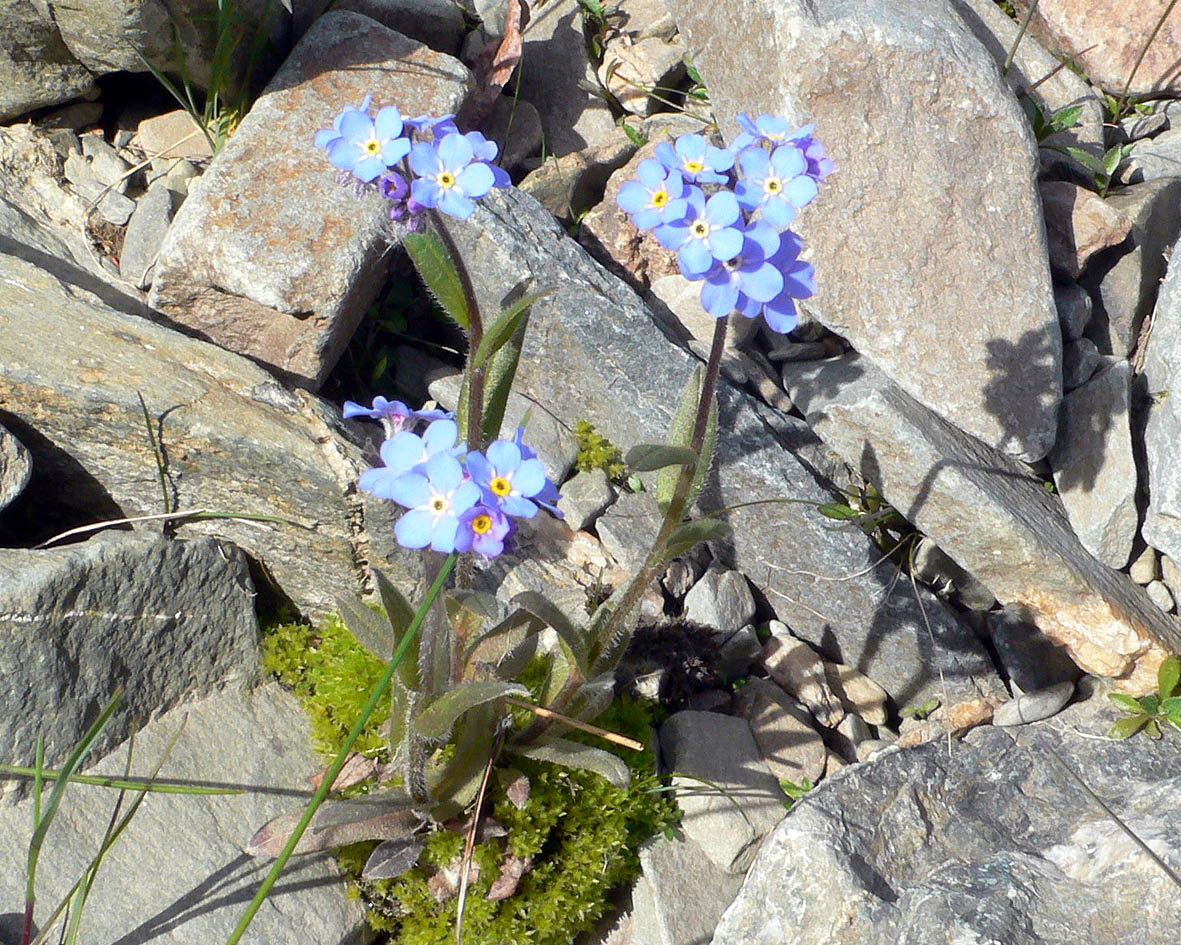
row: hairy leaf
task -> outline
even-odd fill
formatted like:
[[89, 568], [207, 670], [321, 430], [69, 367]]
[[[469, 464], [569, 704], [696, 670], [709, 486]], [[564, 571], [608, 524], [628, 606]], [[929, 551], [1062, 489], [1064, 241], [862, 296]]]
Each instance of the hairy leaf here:
[[531, 759], [546, 761], [569, 767], [583, 768], [601, 776], [617, 787], [625, 789], [630, 785], [630, 772], [627, 765], [618, 757], [605, 750], [560, 738], [541, 739], [533, 744], [507, 746], [506, 750]]
[[[385, 840], [406, 836], [418, 826], [420, 820], [410, 809], [409, 797], [401, 804], [387, 799], [385, 804], [370, 799], [371, 797], [325, 802], [317, 812], [295, 848], [294, 854], [316, 852], [366, 840]], [[244, 849], [251, 856], [276, 857], [281, 852], [304, 813], [304, 808], [277, 816], [257, 831]]]
[[1139, 700], [1125, 693], [1119, 692], [1112, 692], [1108, 694], [1109, 700], [1124, 710], [1136, 714], [1141, 714], [1144, 710]]
[[384, 841], [375, 848], [362, 870], [362, 877], [367, 880], [390, 879], [400, 876], [415, 866], [426, 843], [418, 834]]
[[731, 531], [727, 524], [715, 519], [703, 518], [683, 523], [677, 527], [669, 539], [664, 552], [665, 560], [669, 560], [687, 552], [702, 542], [727, 538]]
[[688, 447], [670, 446], [655, 444], [639, 444], [629, 450], [626, 456], [626, 464], [632, 472], [646, 472], [669, 467], [694, 466], [697, 461], [697, 454]]
[[[688, 381], [669, 432], [668, 445], [675, 447], [690, 447], [704, 380], [703, 370], [698, 366]], [[704, 478], [710, 466], [716, 441], [717, 419], [716, 399], [710, 404], [705, 435], [700, 457], [695, 459], [696, 466], [687, 501], [686, 508], [691, 508], [704, 482]], [[660, 471], [657, 486], [657, 502], [663, 513], [671, 502], [682, 471], [679, 466], [667, 466]]]
[[458, 718], [472, 708], [508, 695], [528, 696], [528, 690], [519, 684], [498, 680], [487, 680], [461, 684], [437, 697], [427, 708], [414, 719], [412, 727], [416, 733], [426, 738], [435, 739], [445, 738]]
[[1145, 714], [1118, 720], [1107, 733], [1108, 738], [1116, 740], [1126, 739], [1135, 734], [1149, 722], [1150, 717]]
[[527, 316], [527, 310], [538, 300], [553, 294], [556, 289], [548, 288], [535, 292], [527, 293], [504, 309], [487, 328], [476, 351], [472, 356], [470, 363], [472, 369], [482, 366], [497, 352], [507, 344]]
[[402, 243], [419, 274], [446, 314], [460, 325], [465, 331], [470, 330], [470, 316], [467, 297], [459, 274], [442, 240], [435, 234], [429, 231], [404, 235]]
[[554, 630], [573, 664], [585, 678], [587, 668], [587, 638], [583, 630], [577, 627], [564, 612], [541, 594], [534, 591], [525, 591], [514, 596], [511, 601], [511, 605], [532, 614]]

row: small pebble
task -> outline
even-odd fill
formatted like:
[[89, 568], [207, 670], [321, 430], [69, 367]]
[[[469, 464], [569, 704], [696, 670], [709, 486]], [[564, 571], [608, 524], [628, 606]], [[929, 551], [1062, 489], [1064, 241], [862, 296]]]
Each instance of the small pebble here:
[[1075, 688], [1073, 681], [1066, 681], [1047, 688], [1024, 693], [1005, 703], [994, 714], [992, 724], [1003, 727], [1015, 726], [1042, 720], [1058, 713], [1070, 700]]

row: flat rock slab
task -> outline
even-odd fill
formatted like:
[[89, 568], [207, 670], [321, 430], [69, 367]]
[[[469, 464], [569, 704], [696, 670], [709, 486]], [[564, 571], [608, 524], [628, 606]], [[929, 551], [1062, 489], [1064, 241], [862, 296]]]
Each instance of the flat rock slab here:
[[0, 510], [8, 505], [21, 491], [27, 484], [32, 472], [32, 463], [28, 452], [16, 437], [0, 425]]
[[[242, 851], [254, 831], [272, 817], [305, 803], [310, 794], [309, 778], [320, 764], [312, 751], [305, 717], [295, 698], [274, 682], [252, 691], [228, 689], [195, 703], [180, 706], [144, 728], [135, 738], [132, 773], [146, 778], [180, 729], [180, 737], [160, 772], [160, 778], [247, 788], [239, 795], [203, 796], [151, 793], [104, 861], [81, 921], [83, 940], [94, 945], [185, 945], [226, 942], [273, 862], [250, 857]], [[293, 857], [250, 927], [245, 941], [353, 945], [367, 940], [361, 903], [346, 897], [344, 880], [328, 856]], [[73, 784], [67, 791], [43, 848], [37, 879], [37, 921], [43, 921], [95, 854], [119, 792], [106, 788]], [[0, 857], [11, 866], [0, 877], [0, 903], [16, 912], [24, 902], [24, 864], [32, 820], [29, 800], [16, 808], [0, 811]], [[126, 745], [94, 766], [90, 772], [122, 776], [126, 763]], [[129, 795], [122, 808], [125, 813], [134, 795]]]
[[[1181, 92], [1181, 10], [1174, 8], [1158, 32], [1154, 32], [1167, 4], [1161, 3], [1126, 4], [1121, 0], [1041, 0], [1030, 23], [1030, 33], [1065, 60], [1074, 59], [1095, 85], [1112, 94], [1121, 95], [1127, 90], [1131, 95], [1153, 97], [1153, 93]], [[1031, 5], [1029, 0], [1018, 0], [1013, 4], [1023, 19]]]
[[1097, 675], [1120, 677], [1124, 688], [1141, 693], [1154, 689], [1158, 665], [1168, 653], [1181, 651], [1181, 631], [1151, 603], [1144, 591], [1125, 576], [1095, 561], [1075, 536], [1060, 504], [1021, 464], [967, 436], [913, 400], [867, 360], [856, 355], [825, 362], [787, 366], [785, 374], [792, 399], [805, 413], [813, 429], [882, 491], [885, 498], [959, 564], [983, 582], [1002, 603], [1023, 605], [1042, 632], [1067, 647], [1078, 666]]
[[315, 131], [330, 126], [344, 105], [357, 105], [370, 93], [376, 106], [397, 105], [404, 116], [457, 113], [470, 87], [470, 76], [464, 65], [353, 12], [333, 12], [322, 17], [301, 41], [202, 178], [195, 181], [160, 250], [150, 305], [227, 349], [246, 354], [300, 384], [316, 390], [336, 362], [386, 275], [382, 259], [388, 244], [388, 203], [373, 190], [360, 200], [351, 185], [341, 185], [324, 149], [314, 146]]
[[123, 714], [108, 727], [98, 751], [122, 740], [134, 731], [129, 725], [164, 711], [192, 693], [202, 693], [233, 680], [249, 680], [256, 674], [258, 625], [254, 612], [254, 592], [243, 553], [228, 543], [206, 538], [192, 541], [168, 540], [144, 534], [107, 532], [79, 545], [47, 550], [0, 549], [0, 758], [32, 763], [38, 734], [45, 735], [47, 765], [60, 764], [120, 685], [125, 691]]
[[672, 11], [707, 85], [725, 135], [737, 135], [736, 112], [781, 114], [797, 126], [813, 122], [836, 163], [836, 173], [797, 223], [817, 268], [818, 294], [809, 304], [821, 321], [873, 358], [917, 400], [985, 442], [1026, 460], [1041, 459], [1053, 445], [1061, 390], [1061, 348], [1035, 178], [1039, 157], [1027, 122], [989, 53], [943, 0], [891, 0], [870, 4], [817, 4], [801, 0], [736, 0], [721, 7], [671, 0]]
[[[921, 608], [908, 582], [881, 560], [881, 551], [857, 529], [835, 529], [815, 508], [834, 499], [832, 488], [816, 472], [831, 467], [831, 455], [804, 423], [772, 410], [723, 382], [719, 389], [719, 437], [713, 467], [698, 504], [705, 511], [760, 499], [788, 498], [797, 500], [730, 513], [733, 537], [713, 548], [722, 565], [745, 573], [795, 635], [814, 645], [829, 659], [854, 666], [887, 688], [899, 707], [937, 697], [946, 703], [972, 700], [1003, 690], [975, 636], [933, 596], [921, 590]], [[664, 441], [682, 391], [698, 361], [663, 337], [651, 313], [630, 289], [591, 259], [532, 198], [517, 192], [498, 191], [483, 200], [469, 221], [450, 224], [450, 232], [471, 275], [484, 312], [496, 312], [508, 294], [521, 282], [557, 290], [533, 305], [515, 388], [572, 427], [584, 418], [623, 450], [640, 443]], [[609, 525], [618, 502], [598, 521], [600, 532]], [[656, 528], [647, 535], [630, 533], [629, 542], [650, 541]]]
[[1120, 818], [1176, 871], [1180, 868], [1181, 809], [1171, 800], [1181, 788], [1181, 738], [1112, 742], [1102, 736], [1117, 715], [1104, 698], [1071, 707], [1053, 720], [1016, 729], [982, 728], [951, 747], [939, 741], [910, 750], [888, 750], [870, 763], [845, 768], [799, 801], [762, 847], [739, 896], [718, 925], [713, 944], [806, 945], [893, 942], [939, 945], [972, 942], [1003, 942], [1007, 945], [1056, 945], [1072, 941], [1119, 943], [1170, 941], [1181, 926], [1181, 902], [1167, 874], [1131, 840], [1066, 770], [1082, 778]]
[[0, 4], [0, 121], [8, 121], [40, 107], [52, 105], [97, 92], [92, 75], [67, 49], [56, 27], [41, 17], [35, 0], [3, 0]]
[[1177, 263], [1169, 265], [1153, 314], [1152, 330], [1147, 343], [1144, 364], [1145, 388], [1151, 402], [1144, 434], [1149, 486], [1149, 504], [1143, 526], [1143, 536], [1146, 542], [1175, 561], [1181, 561], [1181, 465], [1177, 461], [1177, 445], [1181, 440], [1181, 256]]
[[[344, 433], [337, 411], [305, 392], [287, 392], [264, 371], [240, 356], [105, 306], [85, 292], [24, 261], [0, 254], [0, 327], [0, 422], [20, 438], [33, 457], [34, 476], [19, 498], [0, 513], [0, 539], [6, 544], [33, 545], [74, 526], [129, 516], [160, 514], [164, 498], [138, 392], [144, 396], [154, 435], [162, 447], [170, 508], [282, 517], [301, 524], [231, 520], [192, 521], [179, 527], [180, 535], [206, 534], [229, 538], [259, 561], [272, 583], [303, 612], [316, 617], [335, 610], [335, 595], [371, 589], [367, 566], [394, 564], [390, 573], [412, 596], [421, 574], [421, 554], [402, 553], [394, 541], [395, 506], [356, 490], [356, 480], [369, 463]], [[142, 524], [159, 532], [160, 522]]]

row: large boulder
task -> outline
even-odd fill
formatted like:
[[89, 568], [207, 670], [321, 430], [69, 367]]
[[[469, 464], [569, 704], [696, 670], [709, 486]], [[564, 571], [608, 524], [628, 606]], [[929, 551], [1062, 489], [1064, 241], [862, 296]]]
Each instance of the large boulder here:
[[672, 0], [671, 8], [702, 72], [725, 134], [734, 135], [736, 112], [779, 114], [796, 125], [814, 122], [838, 169], [819, 198], [797, 223], [818, 266], [819, 293], [808, 305], [823, 322], [881, 365], [911, 396], [984, 442], [1025, 460], [1041, 459], [1053, 445], [1061, 393], [1061, 348], [1035, 178], [1038, 152], [1025, 117], [988, 52], [944, 0], [889, 0], [871, 4], [815, 3], [804, 0], [735, 0], [720, 7]]
[[0, 121], [7, 121], [38, 108], [56, 104], [97, 91], [92, 74], [70, 53], [53, 23], [40, 17], [35, 0], [0, 0]]
[[1181, 867], [1175, 839], [1181, 832], [1181, 808], [1171, 800], [1181, 788], [1181, 738], [1111, 742], [1102, 735], [1117, 715], [1104, 698], [1071, 707], [1053, 721], [1013, 729], [983, 728], [969, 734], [962, 744], [935, 742], [914, 749], [886, 751], [872, 762], [848, 767], [825, 781], [796, 804], [763, 845], [738, 896], [717, 927], [713, 944], [824, 945], [897, 942], [931, 945], [1002, 941], [1008, 945], [1056, 945], [1071, 941], [1100, 943], [1170, 941], [1181, 924], [1181, 903], [1172, 877], [1123, 831], [1130, 828], [1176, 871]]

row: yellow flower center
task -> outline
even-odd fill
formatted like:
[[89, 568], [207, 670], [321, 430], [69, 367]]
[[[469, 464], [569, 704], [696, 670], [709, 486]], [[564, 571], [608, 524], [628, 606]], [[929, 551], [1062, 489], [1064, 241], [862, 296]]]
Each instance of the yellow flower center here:
[[486, 514], [482, 514], [475, 517], [472, 521], [471, 526], [474, 533], [482, 535], [487, 533], [491, 530], [493, 522], [490, 516]]
[[430, 509], [435, 515], [440, 515], [447, 511], [449, 504], [447, 500], [444, 496], [437, 495], [432, 498], [430, 505]]
[[512, 485], [510, 481], [504, 477], [497, 476], [492, 479], [490, 483], [490, 489], [497, 497], [503, 497], [512, 493]]
[[690, 173], [693, 174], [699, 173], [704, 170], [705, 166], [703, 162], [699, 160], [690, 160], [684, 163], [685, 170]]
[[437, 183], [444, 188], [450, 188], [454, 186], [456, 182], [455, 174], [445, 171], [437, 175]]
[[659, 208], [664, 206], [668, 203], [670, 196], [666, 190], [661, 190], [653, 193], [651, 202], [653, 206]]
[[783, 185], [780, 179], [773, 177], [766, 179], [764, 186], [767, 193], [774, 195], [779, 194], [783, 189]]
[[367, 155], [376, 155], [380, 153], [382, 145], [375, 137], [367, 141], [364, 146], [364, 149]]

